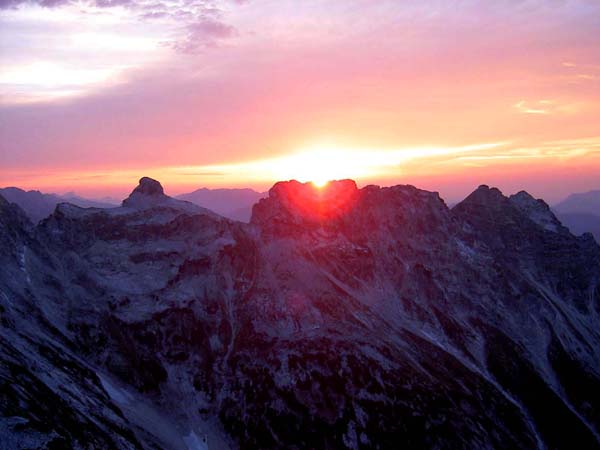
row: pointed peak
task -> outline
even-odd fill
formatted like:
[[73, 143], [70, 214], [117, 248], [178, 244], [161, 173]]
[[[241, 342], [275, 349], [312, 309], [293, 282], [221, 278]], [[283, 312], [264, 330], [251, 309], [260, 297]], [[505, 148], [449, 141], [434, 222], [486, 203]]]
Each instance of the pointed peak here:
[[522, 190], [517, 193], [510, 196], [510, 199], [513, 199], [519, 201], [537, 201], [533, 196], [526, 191]]
[[524, 211], [528, 211], [535, 210], [542, 212], [547, 212], [551, 214], [551, 211], [549, 206], [544, 200], [535, 198], [530, 194], [526, 191], [522, 190], [517, 193], [509, 197], [510, 202], [515, 206], [520, 209]]
[[164, 190], [160, 182], [151, 178], [147, 177], [143, 177], [139, 180], [139, 184], [133, 192], [137, 192], [146, 195], [164, 195]]
[[517, 193], [510, 196], [509, 199], [512, 205], [523, 211], [536, 210], [545, 210], [549, 211], [550, 209], [548, 205], [544, 201], [540, 199], [536, 199], [526, 191], [522, 190]]
[[484, 204], [488, 205], [492, 204], [503, 203], [508, 200], [502, 193], [498, 188], [492, 187], [490, 188], [488, 185], [482, 184], [465, 199], [462, 203]]
[[142, 177], [139, 181], [138, 185], [132, 192], [127, 199], [124, 200], [122, 204], [125, 207], [131, 207], [135, 208], [151, 206], [163, 202], [170, 197], [165, 196], [161, 183], [149, 177]]
[[495, 187], [490, 187], [486, 184], [482, 184], [473, 192], [475, 193], [479, 193], [489, 195], [499, 196], [503, 196], [502, 192], [497, 188]]
[[517, 208], [531, 220], [538, 225], [549, 231], [558, 232], [563, 229], [562, 225], [554, 215], [547, 203], [540, 199], [536, 199], [527, 192], [522, 190], [516, 194], [510, 196], [509, 200], [513, 206]]
[[165, 194], [162, 186], [160, 182], [148, 177], [142, 177], [139, 181], [138, 185], [132, 192], [127, 199], [123, 200], [122, 207], [137, 210], [144, 210], [158, 207], [171, 209], [176, 211], [183, 212], [190, 214], [204, 214], [215, 215], [211, 211], [186, 201], [175, 199]]

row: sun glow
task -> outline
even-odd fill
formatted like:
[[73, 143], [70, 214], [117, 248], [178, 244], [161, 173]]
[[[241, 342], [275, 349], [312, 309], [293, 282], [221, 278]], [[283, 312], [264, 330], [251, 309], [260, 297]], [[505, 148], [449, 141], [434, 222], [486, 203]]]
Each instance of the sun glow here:
[[325, 187], [328, 184], [329, 180], [323, 179], [314, 179], [316, 180], [312, 180], [312, 184], [316, 187], [320, 189]]
[[363, 184], [390, 176], [397, 177], [404, 172], [411, 169], [411, 163], [446, 169], [451, 163], [462, 167], [483, 166], [491, 159], [504, 158], [508, 160], [520, 161], [526, 158], [571, 158], [577, 155], [598, 152], [600, 137], [587, 140], [575, 141], [549, 142], [540, 147], [532, 148], [512, 147], [503, 142], [487, 143], [456, 147], [433, 147], [382, 149], [330, 147], [309, 147], [304, 150], [271, 158], [219, 164], [176, 166], [153, 166], [122, 169], [99, 169], [84, 171], [56, 170], [25, 177], [16, 173], [4, 172], [4, 185], [14, 184], [30, 188], [43, 188], [49, 190], [74, 190], [83, 191], [93, 183], [103, 193], [109, 188], [121, 195], [127, 194], [131, 184], [137, 182], [140, 173], [159, 179], [166, 185], [176, 187], [181, 192], [195, 188], [201, 183], [211, 187], [239, 187], [256, 186], [267, 187], [278, 181], [295, 180], [302, 182], [310, 182], [319, 190], [323, 190], [333, 180], [353, 179]]
[[263, 171], [276, 177], [277, 173], [285, 179], [295, 179], [302, 182], [311, 182], [317, 187], [322, 188], [331, 180], [350, 178], [358, 178], [368, 176], [372, 169], [363, 161], [364, 154], [343, 149], [329, 148], [312, 148], [279, 158], [258, 162], [262, 167]]
[[284, 156], [234, 165], [210, 167], [212, 170], [230, 173], [239, 172], [251, 173], [262, 180], [288, 180], [293, 179], [303, 182], [312, 182], [315, 187], [322, 188], [331, 180], [352, 179], [367, 179], [391, 173], [398, 173], [401, 165], [413, 159], [428, 158], [451, 154], [462, 154], [492, 149], [503, 145], [503, 143], [490, 143], [459, 147], [428, 147], [416, 148], [382, 149], [328, 147], [312, 147]]

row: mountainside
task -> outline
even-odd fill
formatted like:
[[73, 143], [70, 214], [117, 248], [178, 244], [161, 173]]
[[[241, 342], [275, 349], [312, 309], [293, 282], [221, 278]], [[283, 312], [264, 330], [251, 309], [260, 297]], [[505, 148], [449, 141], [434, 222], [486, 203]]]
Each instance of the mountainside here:
[[0, 199], [0, 415], [0, 441], [5, 448], [164, 448], [184, 450], [238, 448], [411, 448], [543, 449], [600, 448], [600, 248], [589, 234], [576, 238], [554, 216], [547, 205], [524, 192], [506, 198], [499, 190], [482, 186], [450, 211], [438, 194], [407, 186], [357, 188], [352, 180], [332, 182], [322, 189], [293, 181], [277, 183], [254, 207], [250, 224], [232, 221], [192, 204], [167, 197], [159, 183], [145, 177], [121, 207], [105, 210], [61, 204], [50, 217], [34, 227], [19, 208]]
[[98, 208], [110, 208], [116, 205], [105, 202], [91, 200], [83, 198], [71, 193], [61, 196], [54, 194], [45, 194], [38, 191], [27, 191], [14, 187], [7, 187], [5, 188], [0, 188], [0, 195], [9, 202], [19, 205], [30, 219], [35, 223], [49, 216], [54, 210], [57, 204], [64, 202], [68, 202], [77, 206], [87, 208], [91, 207]]
[[266, 193], [260, 193], [250, 189], [212, 189], [202, 188], [193, 192], [176, 196], [177, 199], [188, 201], [195, 204], [211, 210], [227, 218], [244, 222], [249, 222], [251, 216], [252, 206], [262, 198], [266, 197]]

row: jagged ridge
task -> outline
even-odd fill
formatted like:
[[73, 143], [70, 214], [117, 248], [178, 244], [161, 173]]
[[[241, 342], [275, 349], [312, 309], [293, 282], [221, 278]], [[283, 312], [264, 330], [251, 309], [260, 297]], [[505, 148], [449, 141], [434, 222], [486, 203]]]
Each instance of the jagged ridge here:
[[[98, 439], [111, 440], [113, 448], [185, 448], [185, 436], [207, 434], [210, 447], [279, 448], [397, 448], [399, 441], [412, 448], [572, 448], [574, 435], [582, 448], [599, 448], [600, 373], [599, 369], [600, 249], [590, 237], [577, 238], [564, 229], [544, 204], [523, 192], [509, 198], [483, 185], [451, 211], [436, 194], [407, 186], [357, 188], [351, 180], [330, 183], [324, 190], [293, 181], [275, 184], [268, 197], [255, 205], [250, 225], [233, 222], [201, 209], [191, 210], [165, 195], [158, 182], [144, 178], [120, 209], [77, 212], [59, 207], [52, 217], [33, 228], [14, 219], [2, 222], [2, 236], [12, 236], [0, 280], [3, 341], [22, 354], [15, 367], [29, 365], [30, 374], [62, 399], [66, 397], [50, 380], [55, 366], [57, 380], [95, 400], [88, 404], [67, 402], [47, 429], [34, 420], [30, 403], [22, 403], [28, 385], [2, 398], [4, 433], [15, 439], [35, 438], [46, 443], [59, 438], [64, 445], [83, 448]], [[61, 379], [64, 362], [51, 352], [46, 354], [49, 367], [43, 372], [32, 363], [40, 348], [21, 343], [20, 335], [62, 342], [76, 371]], [[75, 424], [63, 414], [94, 418], [101, 426], [91, 435], [77, 435], [62, 423]], [[168, 413], [160, 430], [148, 418], [147, 407]], [[16, 371], [4, 371], [4, 381], [18, 386]], [[5, 347], [2, 360], [14, 359]], [[109, 419], [103, 408], [116, 412]]]

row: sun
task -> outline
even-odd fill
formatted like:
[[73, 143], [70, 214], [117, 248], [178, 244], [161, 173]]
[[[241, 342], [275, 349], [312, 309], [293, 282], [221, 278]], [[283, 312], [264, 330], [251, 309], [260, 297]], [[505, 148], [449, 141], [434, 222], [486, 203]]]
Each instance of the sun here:
[[372, 175], [372, 170], [375, 164], [381, 159], [376, 152], [369, 150], [364, 150], [341, 147], [311, 147], [274, 158], [257, 161], [248, 166], [244, 165], [244, 171], [259, 174], [261, 178], [275, 181], [284, 180], [294, 180], [311, 183], [315, 188], [322, 189], [328, 185], [330, 181], [336, 180], [364, 178]]
[[324, 188], [329, 182], [329, 180], [324, 178], [319, 178], [311, 180], [311, 183], [316, 187], [320, 189]]
[[340, 148], [311, 148], [282, 158], [278, 161], [280, 165], [278, 173], [286, 175], [286, 178], [293, 179], [303, 182], [309, 182], [317, 188], [322, 189], [332, 180], [348, 178], [351, 178], [361, 174], [361, 163], [352, 158], [353, 153]]

